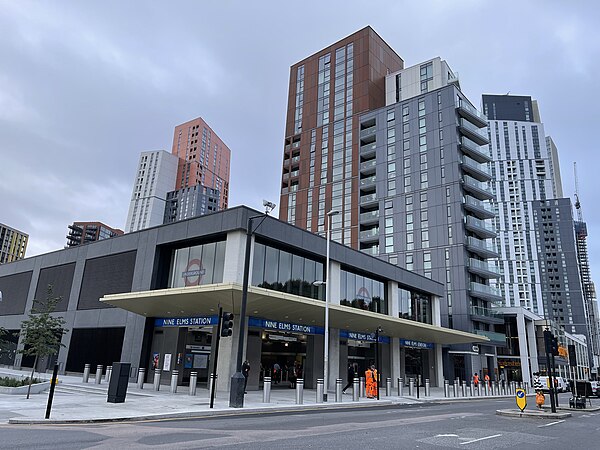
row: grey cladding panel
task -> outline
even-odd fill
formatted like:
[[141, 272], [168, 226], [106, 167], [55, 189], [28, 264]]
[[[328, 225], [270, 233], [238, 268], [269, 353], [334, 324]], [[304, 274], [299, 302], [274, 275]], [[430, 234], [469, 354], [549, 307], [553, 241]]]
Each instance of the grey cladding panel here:
[[0, 303], [0, 316], [5, 315], [13, 315], [24, 314], [32, 275], [32, 271], [31, 271], [0, 277], [0, 290], [2, 293], [2, 300]]
[[48, 285], [52, 285], [52, 293], [53, 297], [62, 297], [56, 308], [56, 311], [62, 312], [67, 310], [71, 289], [75, 267], [75, 263], [60, 265], [41, 269], [39, 276], [35, 294], [35, 299], [40, 300], [45, 300]]
[[104, 308], [110, 307], [99, 302], [100, 298], [108, 294], [130, 292], [132, 288], [132, 283], [136, 257], [136, 251], [133, 251], [124, 253], [103, 257], [87, 260], [85, 266], [77, 310]]

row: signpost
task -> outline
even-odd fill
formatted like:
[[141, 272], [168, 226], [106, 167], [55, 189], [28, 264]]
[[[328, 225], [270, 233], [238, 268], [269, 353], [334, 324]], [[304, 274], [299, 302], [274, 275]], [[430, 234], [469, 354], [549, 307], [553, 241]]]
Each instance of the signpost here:
[[518, 388], [516, 390], [516, 403], [518, 407], [521, 411], [522, 412], [524, 411], [527, 405], [526, 393], [524, 389]]

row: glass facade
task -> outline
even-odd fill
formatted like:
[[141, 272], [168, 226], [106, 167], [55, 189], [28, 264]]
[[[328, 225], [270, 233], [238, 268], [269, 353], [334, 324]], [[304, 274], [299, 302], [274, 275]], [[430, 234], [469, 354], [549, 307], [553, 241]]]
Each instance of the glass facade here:
[[387, 299], [385, 289], [385, 283], [367, 277], [343, 270], [341, 270], [341, 289], [340, 304], [356, 308], [384, 314], [388, 313]]
[[399, 291], [399, 317], [405, 319], [411, 320], [423, 323], [432, 324], [431, 300], [430, 296], [415, 292], [413, 292], [400, 288]]
[[173, 257], [169, 282], [169, 287], [173, 288], [180, 287], [204, 285], [223, 282], [223, 277], [226, 241], [218, 241], [175, 250]]
[[251, 284], [255, 286], [321, 300], [325, 299], [325, 291], [323, 286], [315, 286], [313, 282], [324, 280], [323, 268], [324, 264], [314, 260], [256, 242], [254, 246], [254, 254]]

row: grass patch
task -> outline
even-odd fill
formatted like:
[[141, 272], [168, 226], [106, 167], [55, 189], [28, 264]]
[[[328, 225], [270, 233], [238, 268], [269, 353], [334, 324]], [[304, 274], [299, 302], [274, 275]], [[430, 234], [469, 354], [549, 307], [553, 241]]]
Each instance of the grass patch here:
[[[23, 379], [17, 379], [9, 377], [0, 377], [0, 386], [5, 387], [18, 387], [27, 386], [29, 383], [29, 377], [27, 377]], [[33, 378], [33, 382], [32, 384], [40, 383], [41, 381], [37, 378]]]

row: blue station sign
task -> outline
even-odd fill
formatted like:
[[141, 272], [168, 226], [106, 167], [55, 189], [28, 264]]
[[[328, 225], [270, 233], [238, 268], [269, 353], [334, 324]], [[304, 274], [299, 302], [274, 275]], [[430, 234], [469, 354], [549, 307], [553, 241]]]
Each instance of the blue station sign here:
[[324, 329], [323, 327], [285, 322], [275, 320], [258, 318], [254, 317], [249, 317], [248, 324], [249, 327], [256, 327], [268, 330], [272, 330], [284, 332], [293, 332], [307, 334], [314, 334], [319, 335], [324, 334]]
[[174, 327], [197, 326], [216, 326], [218, 323], [218, 318], [217, 314], [212, 316], [198, 316], [192, 317], [170, 318], [155, 318], [155, 327]]
[[[371, 342], [375, 342], [375, 333], [366, 333], [356, 332], [345, 330], [340, 330], [340, 338], [345, 338], [355, 340]], [[380, 343], [390, 343], [390, 337], [380, 335], [379, 340]]]
[[416, 348], [421, 349], [433, 349], [435, 344], [431, 343], [423, 342], [414, 340], [404, 339], [400, 339], [400, 345], [406, 347]]

